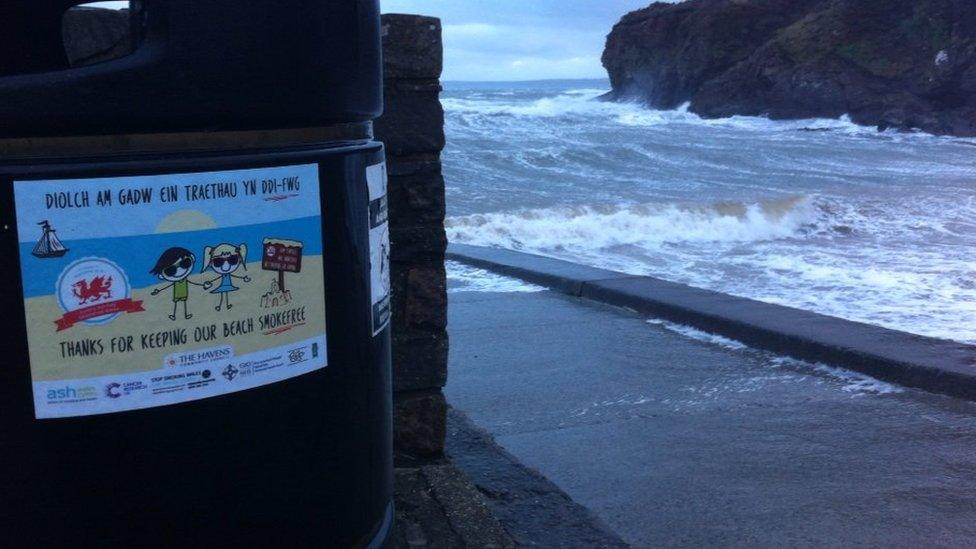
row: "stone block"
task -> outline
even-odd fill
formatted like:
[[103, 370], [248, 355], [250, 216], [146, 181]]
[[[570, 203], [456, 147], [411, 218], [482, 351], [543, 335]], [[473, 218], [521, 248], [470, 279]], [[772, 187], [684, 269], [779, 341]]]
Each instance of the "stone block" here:
[[437, 152], [432, 153], [422, 153], [404, 156], [397, 156], [389, 155], [387, 161], [389, 175], [392, 177], [399, 176], [438, 175], [442, 174], [440, 154]]
[[375, 121], [374, 130], [376, 138], [385, 143], [389, 155], [397, 156], [439, 152], [445, 147], [444, 122], [444, 113], [439, 98], [440, 85], [434, 82], [427, 85], [387, 85], [385, 92], [386, 96], [386, 107], [383, 115]]
[[431, 226], [391, 227], [391, 258], [394, 263], [422, 262], [443, 260], [447, 245], [447, 238], [443, 225]]
[[403, 337], [403, 334], [395, 334], [393, 342], [394, 392], [413, 391], [427, 389], [438, 389], [444, 387], [447, 381], [448, 337], [446, 330], [430, 332], [422, 332], [418, 334], [408, 334], [414, 337]]
[[442, 225], [446, 213], [445, 194], [445, 184], [443, 176], [438, 173], [407, 176], [390, 176], [389, 181], [390, 219], [391, 227], [395, 228], [424, 225], [437, 226]]
[[382, 19], [382, 28], [385, 78], [418, 79], [436, 79], [440, 77], [443, 67], [442, 27], [439, 19], [425, 16], [398, 14], [383, 14]]
[[425, 462], [442, 456], [446, 431], [446, 415], [447, 405], [443, 394], [438, 390], [412, 393], [399, 393], [394, 396], [394, 445], [395, 459], [398, 465]]
[[394, 264], [392, 269], [393, 281], [393, 321], [395, 328], [424, 329], [442, 330], [446, 328], [446, 316], [447, 302], [445, 266], [441, 260], [417, 264]]

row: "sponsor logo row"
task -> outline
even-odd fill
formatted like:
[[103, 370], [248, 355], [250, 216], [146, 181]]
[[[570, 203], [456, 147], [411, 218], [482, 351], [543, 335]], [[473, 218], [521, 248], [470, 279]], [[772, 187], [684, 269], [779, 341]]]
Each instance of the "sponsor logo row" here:
[[[230, 382], [279, 368], [301, 364], [318, 358], [321, 353], [318, 342], [308, 345], [291, 349], [282, 355], [273, 356], [262, 360], [237, 363], [230, 362], [216, 372], [209, 368], [190, 371], [176, 371], [152, 376], [146, 381], [140, 380], [112, 381], [100, 388], [91, 384], [74, 385], [68, 384], [62, 387], [50, 388], [46, 391], [46, 401], [50, 405], [96, 401], [102, 398], [113, 400], [142, 395], [158, 395], [172, 392], [197, 390], [211, 385], [217, 382], [218, 376]], [[173, 360], [179, 365], [191, 365], [207, 357], [212, 360], [234, 355], [231, 350], [221, 348], [193, 353], [189, 353]]]

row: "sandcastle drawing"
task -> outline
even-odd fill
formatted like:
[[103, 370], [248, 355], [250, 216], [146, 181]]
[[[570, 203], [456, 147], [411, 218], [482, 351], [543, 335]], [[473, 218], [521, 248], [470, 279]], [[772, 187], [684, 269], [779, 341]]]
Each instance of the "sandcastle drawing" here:
[[261, 306], [264, 308], [273, 308], [290, 303], [293, 299], [290, 290], [286, 290], [282, 291], [278, 283], [278, 279], [273, 279], [270, 286], [270, 291], [262, 295], [261, 302]]

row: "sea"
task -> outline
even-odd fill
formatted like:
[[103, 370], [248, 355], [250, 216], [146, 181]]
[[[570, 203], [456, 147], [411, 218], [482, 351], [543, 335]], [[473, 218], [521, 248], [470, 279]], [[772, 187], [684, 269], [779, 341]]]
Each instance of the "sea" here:
[[[938, 338], [976, 344], [976, 139], [878, 130], [856, 125], [846, 118], [780, 121], [740, 116], [706, 121], [684, 107], [670, 111], [652, 110], [637, 104], [601, 102], [596, 99], [610, 89], [606, 80], [484, 83], [447, 82], [441, 99], [446, 112], [447, 147], [443, 156], [448, 205], [447, 233], [450, 241], [524, 251], [633, 274], [653, 276], [698, 287]], [[486, 290], [512, 291], [511, 282], [452, 265], [452, 280]]]

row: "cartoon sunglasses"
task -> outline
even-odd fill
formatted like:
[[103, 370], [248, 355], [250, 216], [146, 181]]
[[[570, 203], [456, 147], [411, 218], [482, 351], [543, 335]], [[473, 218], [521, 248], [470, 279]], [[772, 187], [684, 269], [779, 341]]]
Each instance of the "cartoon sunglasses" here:
[[182, 259], [179, 263], [176, 263], [165, 268], [163, 272], [167, 276], [172, 277], [176, 275], [181, 268], [185, 270], [191, 268], [193, 264], [193, 260], [188, 257]]
[[240, 260], [240, 255], [232, 255], [225, 257], [216, 257], [212, 259], [212, 264], [217, 268], [221, 268], [225, 262], [230, 265], [234, 266], [238, 264]]

